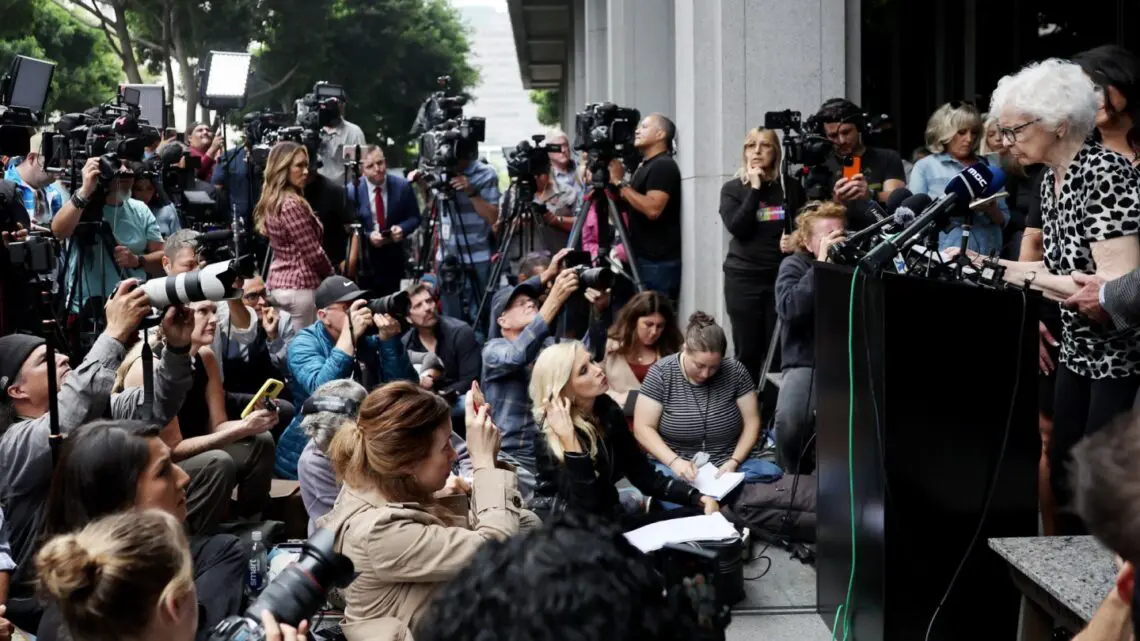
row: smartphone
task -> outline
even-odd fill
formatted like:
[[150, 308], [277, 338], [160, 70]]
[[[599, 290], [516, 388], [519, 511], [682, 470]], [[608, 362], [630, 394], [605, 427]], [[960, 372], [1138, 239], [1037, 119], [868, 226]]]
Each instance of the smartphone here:
[[1007, 198], [1009, 196], [1008, 192], [1000, 191], [990, 196], [970, 202], [969, 207], [972, 210], [976, 210], [984, 208], [993, 203], [1003, 198]]
[[264, 400], [271, 399], [276, 399], [284, 387], [284, 383], [276, 379], [268, 379], [263, 385], [258, 392], [245, 408], [241, 414], [240, 418], [244, 419], [255, 410], [260, 403]]
[[343, 148], [343, 158], [347, 161], [357, 161], [359, 153], [362, 153], [362, 149], [360, 145], [345, 145]]
[[473, 408], [477, 413], [481, 406], [485, 404], [485, 398], [480, 387], [476, 385], [470, 393], [473, 395]]

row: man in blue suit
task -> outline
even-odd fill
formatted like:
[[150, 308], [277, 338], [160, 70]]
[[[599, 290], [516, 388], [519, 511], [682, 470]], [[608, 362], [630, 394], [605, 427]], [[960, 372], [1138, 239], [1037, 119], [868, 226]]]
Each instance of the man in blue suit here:
[[383, 149], [369, 144], [361, 149], [362, 177], [349, 190], [349, 197], [356, 205], [356, 210], [366, 239], [363, 255], [357, 262], [358, 270], [357, 280], [361, 286], [378, 296], [398, 291], [405, 269], [405, 254], [401, 242], [420, 225], [420, 214], [414, 191], [406, 179], [388, 173]]

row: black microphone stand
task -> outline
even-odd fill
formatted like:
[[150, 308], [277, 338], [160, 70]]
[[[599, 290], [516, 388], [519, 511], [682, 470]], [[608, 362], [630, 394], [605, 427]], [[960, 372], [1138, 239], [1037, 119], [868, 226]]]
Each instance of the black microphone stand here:
[[954, 272], [954, 278], [960, 281], [963, 277], [963, 271], [966, 266], [971, 265], [971, 261], [967, 254], [972, 225], [972, 211], [968, 211], [961, 226], [962, 233], [959, 244], [959, 254], [956, 256]]
[[[49, 420], [49, 444], [53, 470], [58, 462], [63, 438], [60, 428], [58, 396], [57, 371], [55, 358], [56, 354], [54, 344], [55, 337], [58, 328], [54, 316], [49, 313], [44, 315], [42, 322], [43, 336], [45, 340], [47, 375], [49, 382], [48, 388]], [[41, 292], [43, 309], [51, 309], [51, 284], [48, 281]]]

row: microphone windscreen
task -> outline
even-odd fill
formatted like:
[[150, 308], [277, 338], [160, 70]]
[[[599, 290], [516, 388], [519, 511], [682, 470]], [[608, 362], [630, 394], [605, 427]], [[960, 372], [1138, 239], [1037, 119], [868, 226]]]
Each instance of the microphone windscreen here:
[[905, 207], [918, 214], [920, 214], [935, 201], [927, 194], [922, 193], [912, 195], [901, 202], [899, 208]]
[[905, 205], [900, 205], [892, 215], [895, 226], [905, 226], [910, 224], [917, 217], [917, 213]]
[[885, 204], [885, 208], [888, 214], [893, 214], [904, 201], [913, 195], [913, 192], [904, 187], [896, 189], [890, 193]]
[[[988, 166], [983, 163], [976, 163], [965, 169], [950, 180], [945, 187], [945, 194], [956, 194], [961, 202], [968, 203], [975, 200], [989, 196], [997, 192], [1000, 186], [996, 184], [994, 171]], [[999, 170], [997, 175], [1004, 184], [1004, 173]]]

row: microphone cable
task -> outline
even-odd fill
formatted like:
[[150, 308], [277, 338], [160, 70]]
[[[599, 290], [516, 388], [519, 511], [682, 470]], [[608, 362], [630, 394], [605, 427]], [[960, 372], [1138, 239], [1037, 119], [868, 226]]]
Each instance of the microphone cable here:
[[852, 275], [849, 299], [847, 346], [848, 362], [848, 466], [850, 525], [851, 529], [851, 557], [849, 577], [844, 603], [838, 607], [832, 627], [832, 641], [836, 641], [838, 633], [839, 619], [843, 616], [843, 641], [847, 641], [850, 632], [851, 612], [851, 596], [856, 576], [857, 560], [857, 548], [856, 541], [857, 535], [854, 484], [854, 458], [853, 454], [854, 434], [854, 400], [855, 396], [854, 369], [854, 351], [853, 347], [854, 327], [855, 294], [861, 267], [856, 266]]
[[971, 553], [978, 542], [994, 496], [1007, 447], [1013, 415], [1021, 382], [1021, 361], [1024, 353], [1025, 325], [1028, 301], [1025, 288], [1021, 288], [1022, 305], [1020, 319], [1016, 365], [1013, 389], [1002, 440], [998, 456], [975, 531], [960, 561], [957, 566], [947, 587], [931, 617], [923, 641], [929, 641], [936, 621]]

